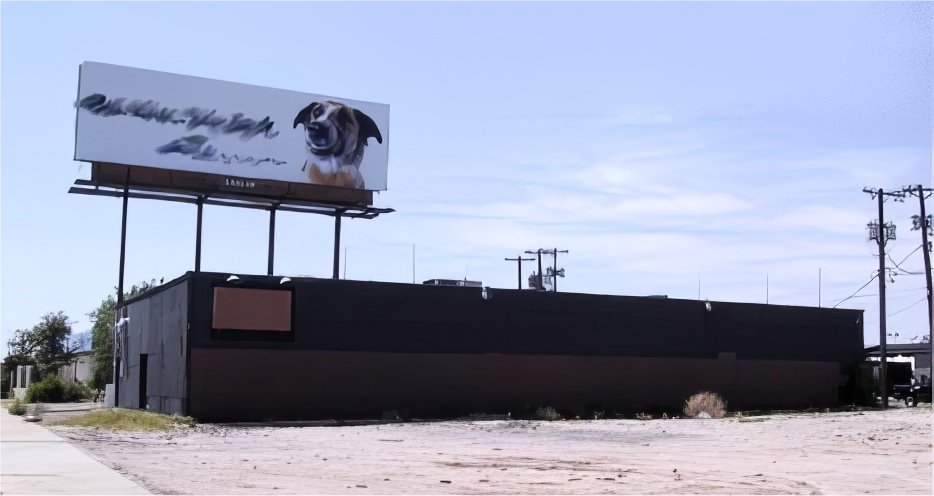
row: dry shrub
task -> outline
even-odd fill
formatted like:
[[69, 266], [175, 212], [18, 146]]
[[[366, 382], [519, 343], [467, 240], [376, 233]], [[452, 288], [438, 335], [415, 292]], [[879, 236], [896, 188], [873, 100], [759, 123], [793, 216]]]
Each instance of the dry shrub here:
[[561, 420], [562, 416], [552, 407], [540, 407], [535, 410], [534, 419], [539, 420], [545, 420], [550, 421]]
[[683, 412], [687, 417], [694, 418], [700, 416], [703, 418], [722, 418], [726, 412], [726, 403], [720, 396], [715, 393], [709, 392], [702, 392], [694, 395], [685, 401]]

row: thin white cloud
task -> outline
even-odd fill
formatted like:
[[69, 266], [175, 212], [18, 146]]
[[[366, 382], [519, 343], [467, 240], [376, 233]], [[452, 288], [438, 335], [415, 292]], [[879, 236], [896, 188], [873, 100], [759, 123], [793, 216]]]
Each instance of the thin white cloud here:
[[851, 208], [843, 208], [830, 205], [816, 204], [803, 207], [799, 207], [773, 217], [770, 221], [770, 227], [796, 232], [827, 233], [846, 235], [851, 235], [858, 232], [865, 226], [867, 219], [860, 211], [855, 211]]
[[[919, 170], [923, 170], [930, 158], [930, 153], [917, 148], [903, 147], [882, 147], [880, 148], [861, 148], [845, 150], [834, 150], [808, 157], [786, 161], [782, 165], [785, 170], [806, 172], [801, 175], [811, 181], [826, 174], [833, 174], [840, 181], [848, 183], [852, 181], [873, 188], [900, 189], [903, 185], [925, 179], [917, 177]], [[825, 175], [822, 179], [831, 179]]]

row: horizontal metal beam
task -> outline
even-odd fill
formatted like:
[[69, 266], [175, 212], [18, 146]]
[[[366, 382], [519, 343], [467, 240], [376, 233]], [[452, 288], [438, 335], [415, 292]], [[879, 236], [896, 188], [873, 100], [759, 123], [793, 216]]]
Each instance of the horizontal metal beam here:
[[[199, 193], [180, 190], [163, 190], [141, 187], [134, 187], [125, 194], [130, 198], [157, 200], [196, 204], [200, 199], [205, 204], [220, 206], [265, 210], [281, 210], [293, 212], [367, 219], [372, 219], [382, 214], [395, 212], [390, 208], [381, 208], [323, 204], [291, 200], [280, 201], [233, 194], [216, 193], [209, 196]], [[95, 196], [124, 197], [124, 191], [108, 186], [102, 186], [86, 180], [78, 179], [73, 187], [69, 188], [69, 193]]]
[[[363, 205], [336, 203], [315, 202], [295, 199], [253, 195], [246, 193], [219, 191], [207, 192], [176, 188], [154, 187], [149, 186], [133, 185], [132, 190], [162, 193], [177, 195], [210, 197], [252, 202], [271, 205], [277, 205], [282, 204], [324, 208], [329, 209], [340, 208], [357, 209], [361, 210], [371, 208]], [[80, 186], [86, 186], [98, 188], [110, 188], [123, 191], [124, 186], [107, 183], [101, 183], [84, 179], [77, 179], [74, 184]]]
[[[130, 198], [148, 199], [179, 202], [186, 203], [197, 203], [196, 199], [187, 197], [166, 195], [130, 191], [126, 194]], [[80, 194], [94, 196], [105, 196], [122, 198], [125, 194], [121, 191], [100, 189], [91, 189], [72, 186], [67, 193], [76, 194]]]

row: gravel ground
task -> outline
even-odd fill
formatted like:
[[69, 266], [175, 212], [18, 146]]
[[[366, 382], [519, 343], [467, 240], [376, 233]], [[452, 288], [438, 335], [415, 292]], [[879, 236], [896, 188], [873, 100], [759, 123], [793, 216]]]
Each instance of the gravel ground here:
[[897, 408], [885, 411], [790, 414], [710, 420], [670, 419], [665, 420], [523, 421], [457, 421], [337, 427], [239, 427], [210, 424], [165, 433], [113, 432], [90, 428], [51, 427], [96, 458], [137, 481], [152, 492], [166, 494], [522, 494], [695, 493], [738, 494], [932, 494], [932, 411], [929, 404], [916, 408]]

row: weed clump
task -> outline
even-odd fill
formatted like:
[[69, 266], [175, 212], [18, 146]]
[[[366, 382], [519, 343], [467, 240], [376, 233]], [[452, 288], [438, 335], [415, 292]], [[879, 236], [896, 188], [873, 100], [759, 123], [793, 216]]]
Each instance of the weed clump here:
[[163, 431], [185, 426], [193, 426], [197, 423], [190, 417], [175, 415], [167, 415], [137, 410], [114, 408], [115, 409], [97, 410], [81, 416], [63, 421], [60, 425], [105, 428], [103, 429], [118, 430]]
[[26, 404], [25, 404], [17, 397], [13, 402], [8, 408], [8, 412], [13, 415], [22, 416], [26, 414], [27, 410]]
[[726, 413], [726, 402], [720, 396], [715, 393], [709, 392], [702, 392], [694, 395], [685, 401], [683, 412], [687, 417], [694, 418], [722, 418]]
[[561, 420], [563, 417], [552, 407], [538, 407], [535, 412], [534, 419], [539, 420], [545, 420], [550, 421]]

